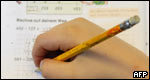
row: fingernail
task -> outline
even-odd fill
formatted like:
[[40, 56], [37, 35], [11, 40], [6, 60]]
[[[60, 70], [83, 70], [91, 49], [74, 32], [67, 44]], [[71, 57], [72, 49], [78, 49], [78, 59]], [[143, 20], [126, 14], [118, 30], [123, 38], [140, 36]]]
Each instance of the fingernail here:
[[41, 61], [40, 64], [40, 69], [42, 67], [43, 63], [43, 61]]

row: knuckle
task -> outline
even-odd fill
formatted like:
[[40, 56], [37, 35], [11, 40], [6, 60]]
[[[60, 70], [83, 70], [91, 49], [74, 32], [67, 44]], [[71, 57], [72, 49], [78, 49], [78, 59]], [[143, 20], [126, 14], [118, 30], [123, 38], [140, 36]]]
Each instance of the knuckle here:
[[43, 39], [44, 34], [41, 34], [37, 36], [35, 40], [35, 42], [37, 42], [41, 41], [42, 37]]

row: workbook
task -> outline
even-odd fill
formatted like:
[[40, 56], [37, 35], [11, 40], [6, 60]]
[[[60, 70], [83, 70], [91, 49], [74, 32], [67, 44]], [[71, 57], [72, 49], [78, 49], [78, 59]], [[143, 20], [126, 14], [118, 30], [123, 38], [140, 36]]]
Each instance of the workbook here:
[[34, 43], [35, 40], [38, 35], [43, 33], [49, 30], [55, 26], [66, 22], [79, 17], [82, 17], [94, 23], [107, 30], [108, 29], [126, 20], [135, 15], [139, 16], [141, 20], [139, 24], [138, 24], [132, 28], [117, 35], [117, 37], [118, 37], [141, 51], [148, 56], [149, 56], [149, 2], [143, 1], [89, 1], [1, 1], [1, 56], [1, 78], [4, 79], [12, 79], [10, 78], [17, 79], [43, 79], [42, 74], [35, 71], [36, 68], [33, 61], [32, 56], [32, 50]]

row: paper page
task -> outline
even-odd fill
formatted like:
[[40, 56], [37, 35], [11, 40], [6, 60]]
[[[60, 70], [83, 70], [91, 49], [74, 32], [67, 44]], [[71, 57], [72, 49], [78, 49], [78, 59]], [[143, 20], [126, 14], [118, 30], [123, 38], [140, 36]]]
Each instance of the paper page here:
[[89, 1], [77, 1], [73, 2], [65, 1], [67, 2], [57, 1], [39, 1], [41, 2], [35, 1], [2, 1], [1, 4], [1, 37], [1, 70], [1, 78], [5, 79], [10, 78], [22, 78], [27, 79], [25, 78], [38, 79], [43, 78], [40, 74], [35, 72], [36, 67], [34, 65], [31, 53], [34, 42], [37, 36], [38, 35], [48, 30], [49, 30], [56, 25], [59, 24], [63, 23], [78, 17], [83, 17], [106, 29], [108, 29], [116, 25], [132, 16], [137, 15], [139, 15], [141, 19], [141, 22], [137, 25], [131, 29], [128, 30], [117, 35], [120, 38], [138, 49], [142, 51], [143, 51], [147, 56], [149, 52], [148, 49], [149, 44], [147, 40], [147, 36], [149, 32], [147, 29], [149, 25], [146, 21], [149, 20], [147, 16], [145, 14], [149, 8], [149, 6], [147, 10], [146, 7], [147, 7], [146, 2], [127, 2], [129, 1], [123, 2], [119, 2], [103, 1], [99, 2]]

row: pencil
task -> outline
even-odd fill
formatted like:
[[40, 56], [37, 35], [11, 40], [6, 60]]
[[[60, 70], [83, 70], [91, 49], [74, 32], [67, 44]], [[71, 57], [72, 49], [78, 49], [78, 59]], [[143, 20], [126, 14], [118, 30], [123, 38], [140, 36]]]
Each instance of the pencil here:
[[131, 28], [133, 26], [138, 23], [139, 23], [140, 19], [136, 14], [135, 16], [131, 17], [127, 20], [123, 22], [122, 23], [117, 25], [106, 31], [101, 34], [98, 35], [80, 44], [69, 50], [54, 58], [54, 60], [64, 61], [77, 55], [88, 49], [97, 44], [105, 40], [110, 38], [111, 37], [112, 37], [121, 32], [126, 30], [127, 29]]
[[73, 48], [68, 51], [65, 52], [58, 56], [54, 58], [55, 60], [64, 61], [79, 54], [84, 51], [101, 42], [105, 40], [110, 38], [111, 37], [112, 37], [121, 32], [127, 29], [128, 29], [138, 23], [139, 23], [140, 19], [136, 14], [135, 16], [134, 16], [120, 24], [115, 26], [112, 28], [106, 31], [99, 35], [94, 37], [91, 39], [89, 39], [89, 40], [82, 43]]

